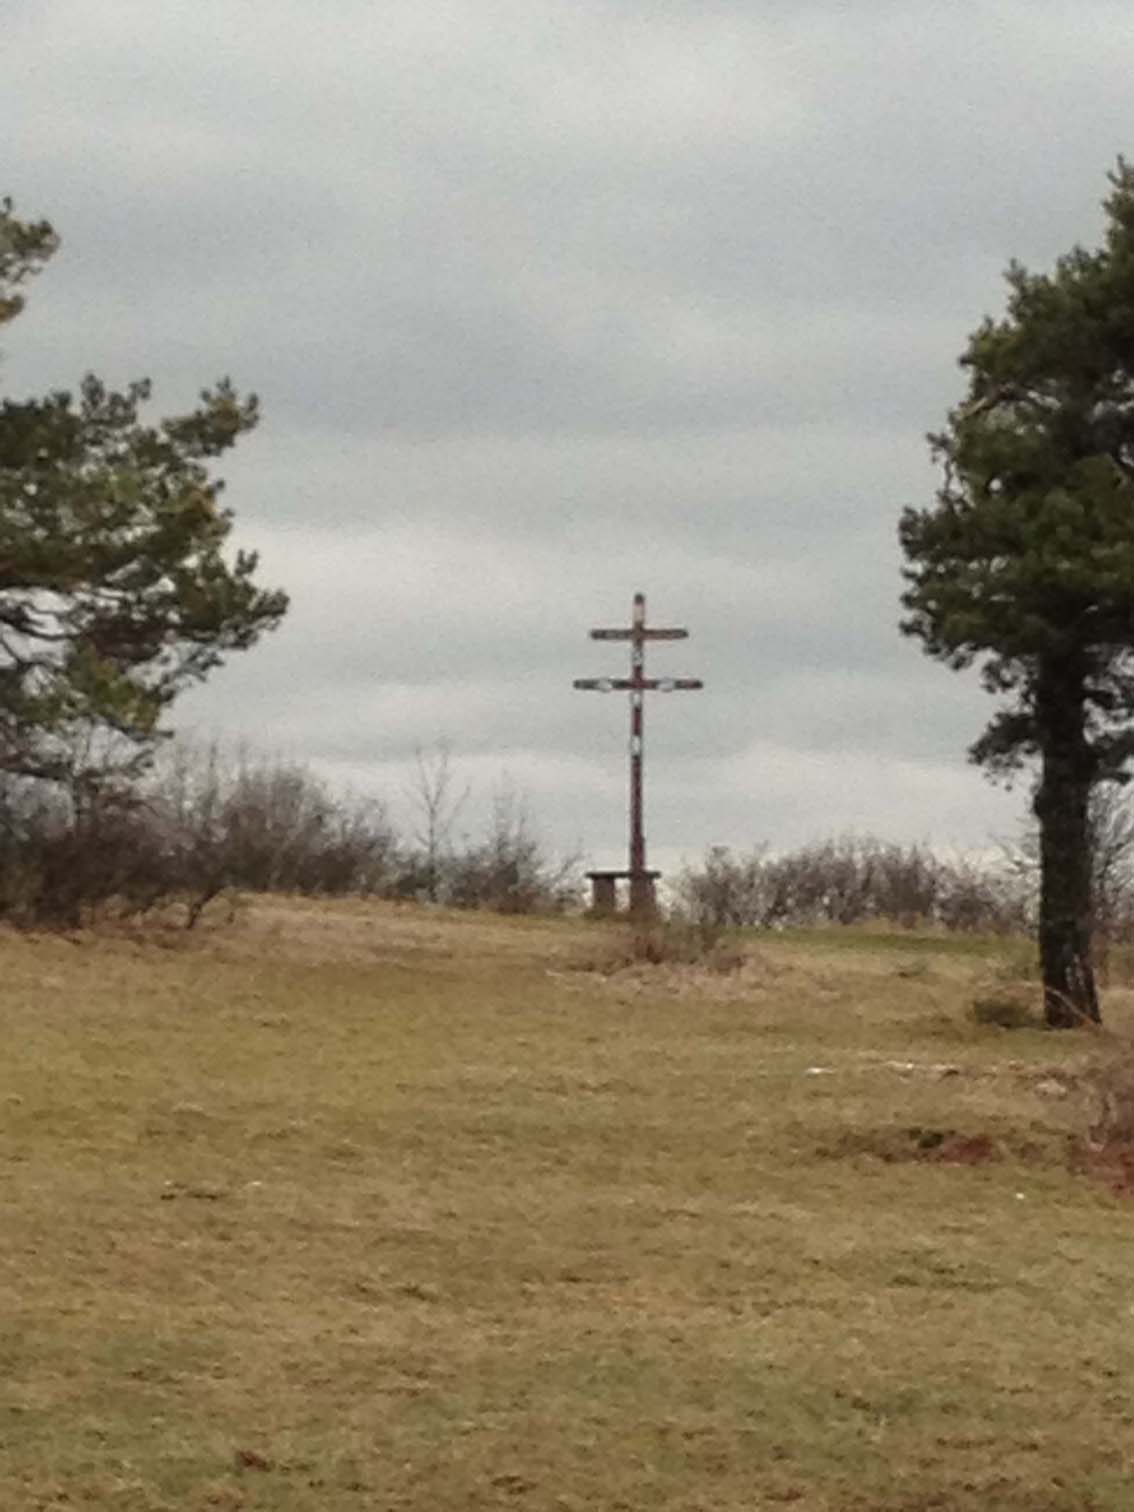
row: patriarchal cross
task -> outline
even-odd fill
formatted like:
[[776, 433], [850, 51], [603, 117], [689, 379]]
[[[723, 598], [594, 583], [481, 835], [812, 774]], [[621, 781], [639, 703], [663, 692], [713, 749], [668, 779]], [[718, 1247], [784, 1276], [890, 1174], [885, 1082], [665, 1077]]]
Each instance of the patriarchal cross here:
[[652, 640], [678, 640], [688, 638], [688, 629], [678, 627], [656, 628], [646, 626], [646, 597], [641, 592], [634, 595], [632, 622], [630, 628], [594, 628], [589, 632], [592, 639], [604, 641], [630, 641], [630, 677], [575, 679], [573, 685], [577, 690], [626, 691], [630, 693], [630, 792], [629, 865], [627, 871], [591, 871], [594, 912], [607, 914], [615, 908], [615, 880], [625, 877], [630, 881], [630, 913], [641, 916], [653, 913], [655, 906], [655, 881], [659, 873], [647, 869], [643, 809], [644, 695], [647, 691], [699, 690], [704, 686], [700, 679], [645, 676], [645, 642]]

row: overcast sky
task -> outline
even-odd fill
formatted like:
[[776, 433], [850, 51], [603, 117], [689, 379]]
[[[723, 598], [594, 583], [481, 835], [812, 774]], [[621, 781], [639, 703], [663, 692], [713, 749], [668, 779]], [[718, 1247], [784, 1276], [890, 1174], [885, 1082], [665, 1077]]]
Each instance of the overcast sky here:
[[573, 677], [623, 671], [624, 648], [588, 642], [588, 626], [625, 623], [639, 588], [655, 623], [688, 625], [691, 640], [652, 653], [655, 670], [705, 678], [706, 691], [653, 697], [646, 712], [650, 858], [668, 867], [714, 843], [786, 845], [847, 830], [980, 847], [1014, 829], [1025, 798], [991, 787], [963, 756], [995, 707], [971, 674], [952, 674], [899, 637], [897, 518], [903, 504], [929, 502], [936, 482], [923, 439], [964, 389], [955, 359], [981, 316], [1003, 308], [1002, 269], [1013, 255], [1039, 269], [1075, 242], [1098, 240], [1107, 168], [1134, 149], [1134, 15], [1127, 0], [853, 0], [1, 0], [0, 185], [25, 215], [51, 217], [65, 242], [4, 342], [2, 384], [12, 395], [71, 385], [89, 368], [116, 385], [149, 374], [157, 412], [176, 410], [222, 373], [261, 395], [265, 421], [224, 470], [241, 542], [260, 549], [264, 582], [287, 587], [294, 603], [285, 627], [178, 704], [177, 723], [307, 760], [333, 780], [398, 801], [418, 747], [445, 738], [478, 794], [509, 773], [550, 841], [608, 865], [624, 855], [626, 698], [572, 691]]

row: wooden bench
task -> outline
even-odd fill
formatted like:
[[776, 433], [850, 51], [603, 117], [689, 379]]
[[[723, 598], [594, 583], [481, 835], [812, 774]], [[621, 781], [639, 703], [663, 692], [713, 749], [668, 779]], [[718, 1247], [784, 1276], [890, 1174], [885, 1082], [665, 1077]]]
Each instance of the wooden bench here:
[[656, 870], [601, 869], [586, 872], [592, 891], [591, 914], [596, 917], [609, 917], [617, 913], [617, 882], [624, 880], [629, 882], [629, 913], [634, 917], [648, 917], [656, 914], [656, 879], [662, 874]]

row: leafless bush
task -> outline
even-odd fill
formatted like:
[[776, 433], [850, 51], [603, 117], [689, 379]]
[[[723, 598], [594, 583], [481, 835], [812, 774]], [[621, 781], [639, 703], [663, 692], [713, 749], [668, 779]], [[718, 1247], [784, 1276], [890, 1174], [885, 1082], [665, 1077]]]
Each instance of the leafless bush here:
[[229, 758], [215, 745], [202, 748], [184, 744], [173, 747], [151, 775], [143, 797], [152, 823], [162, 833], [179, 888], [204, 902], [224, 889], [297, 892], [307, 894], [382, 893], [396, 872], [396, 840], [381, 803], [334, 795], [323, 781], [299, 764], [241, 753]]
[[581, 893], [581, 864], [578, 856], [561, 860], [551, 857], [533, 828], [524, 800], [506, 780], [494, 795], [485, 837], [450, 851], [439, 868], [436, 895], [458, 908], [483, 908], [510, 914], [561, 912], [578, 903]]
[[[1093, 933], [1096, 953], [1104, 970], [1110, 944], [1134, 939], [1134, 810], [1125, 787], [1113, 781], [1097, 785], [1090, 796], [1088, 827], [1091, 860]], [[1030, 816], [1016, 840], [1002, 842], [1005, 869], [1017, 879], [1018, 888], [1028, 896], [1029, 917], [1034, 920], [1038, 904], [1040, 865], [1038, 827]]]
[[1006, 934], [1026, 932], [1031, 926], [1033, 915], [1031, 889], [1008, 869], [992, 862], [961, 858], [943, 863], [932, 921], [951, 931]]
[[411, 814], [412, 851], [404, 859], [401, 892], [410, 884], [412, 894], [437, 903], [451, 881], [454, 831], [456, 822], [470, 795], [469, 786], [458, 781], [453, 764], [451, 747], [447, 739], [441, 738], [428, 750], [419, 745], [415, 750], [415, 775], [406, 792]]
[[1112, 783], [1094, 789], [1090, 807], [1093, 889], [1092, 897], [1095, 927], [1106, 939], [1128, 939], [1134, 935], [1134, 813], [1124, 788]]
[[862, 871], [866, 895], [865, 904], [868, 916], [894, 921], [909, 928], [934, 918], [940, 906], [942, 886], [949, 876], [949, 868], [928, 848], [916, 845], [903, 846], [872, 840], [851, 843], [851, 852]]
[[0, 793], [0, 916], [22, 926], [76, 928], [89, 921], [92, 912], [111, 903], [122, 914], [143, 912], [168, 891], [167, 876], [168, 860], [162, 840], [128, 788], [89, 796], [81, 806], [75, 806], [73, 795], [57, 785], [9, 778]]
[[0, 789], [0, 916], [21, 924], [76, 927], [101, 910], [133, 916], [174, 901], [184, 906], [191, 927], [214, 898], [234, 889], [335, 894], [384, 892], [395, 872], [396, 842], [381, 805], [336, 797], [306, 768], [241, 754], [230, 759], [217, 748], [174, 743], [140, 781], [102, 788], [87, 783], [82, 791], [57, 783], [10, 778]]
[[952, 862], [919, 845], [901, 846], [871, 837], [848, 836], [805, 846], [778, 856], [762, 846], [742, 857], [721, 846], [710, 850], [701, 866], [687, 868], [677, 880], [677, 911], [690, 918], [714, 923], [765, 927], [890, 922], [903, 926], [934, 925], [957, 930], [1006, 931], [1023, 927], [1027, 917], [1025, 890], [1005, 867], [998, 869], [967, 859]]
[[409, 845], [400, 842], [380, 802], [335, 794], [319, 777], [297, 763], [181, 741], [166, 747], [143, 778], [113, 788], [15, 779], [0, 787], [0, 916], [16, 923], [68, 927], [80, 925], [101, 911], [128, 917], [176, 902], [191, 928], [214, 899], [240, 891], [404, 897], [511, 913], [564, 910], [580, 900], [581, 878], [578, 858], [559, 862], [544, 849], [519, 795], [506, 784], [497, 791], [483, 836], [454, 844], [450, 829], [463, 795], [456, 797], [446, 751], [421, 763], [422, 808]]
[[676, 891], [679, 911], [699, 923], [717, 927], [767, 925], [780, 921], [784, 908], [773, 879], [773, 868], [768, 864], [765, 848], [758, 848], [747, 857], [735, 855], [728, 847], [714, 846], [708, 851], [700, 869], [686, 868], [678, 879]]

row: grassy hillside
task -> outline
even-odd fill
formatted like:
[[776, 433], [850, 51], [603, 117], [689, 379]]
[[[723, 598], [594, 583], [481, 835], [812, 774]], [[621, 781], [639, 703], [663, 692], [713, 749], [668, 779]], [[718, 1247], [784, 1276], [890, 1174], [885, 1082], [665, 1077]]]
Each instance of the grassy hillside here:
[[[1134, 1214], [1122, 1167], [1083, 1154], [1093, 1097], [1081, 1073], [1099, 1041], [972, 1026], [965, 1005], [1011, 971], [1013, 953], [859, 937], [760, 939], [739, 973], [640, 967], [607, 976], [575, 967], [604, 953], [611, 930], [581, 924], [489, 921], [380, 906], [264, 902], [230, 928], [197, 938], [0, 938], [5, 1054], [0, 1070], [0, 1506], [13, 1512], [415, 1509], [802, 1509], [806, 1512], [1114, 1512], [1134, 1506], [1134, 1339], [1131, 1260]], [[1130, 994], [1112, 989], [1106, 1011], [1119, 1030], [1131, 1016]]]

